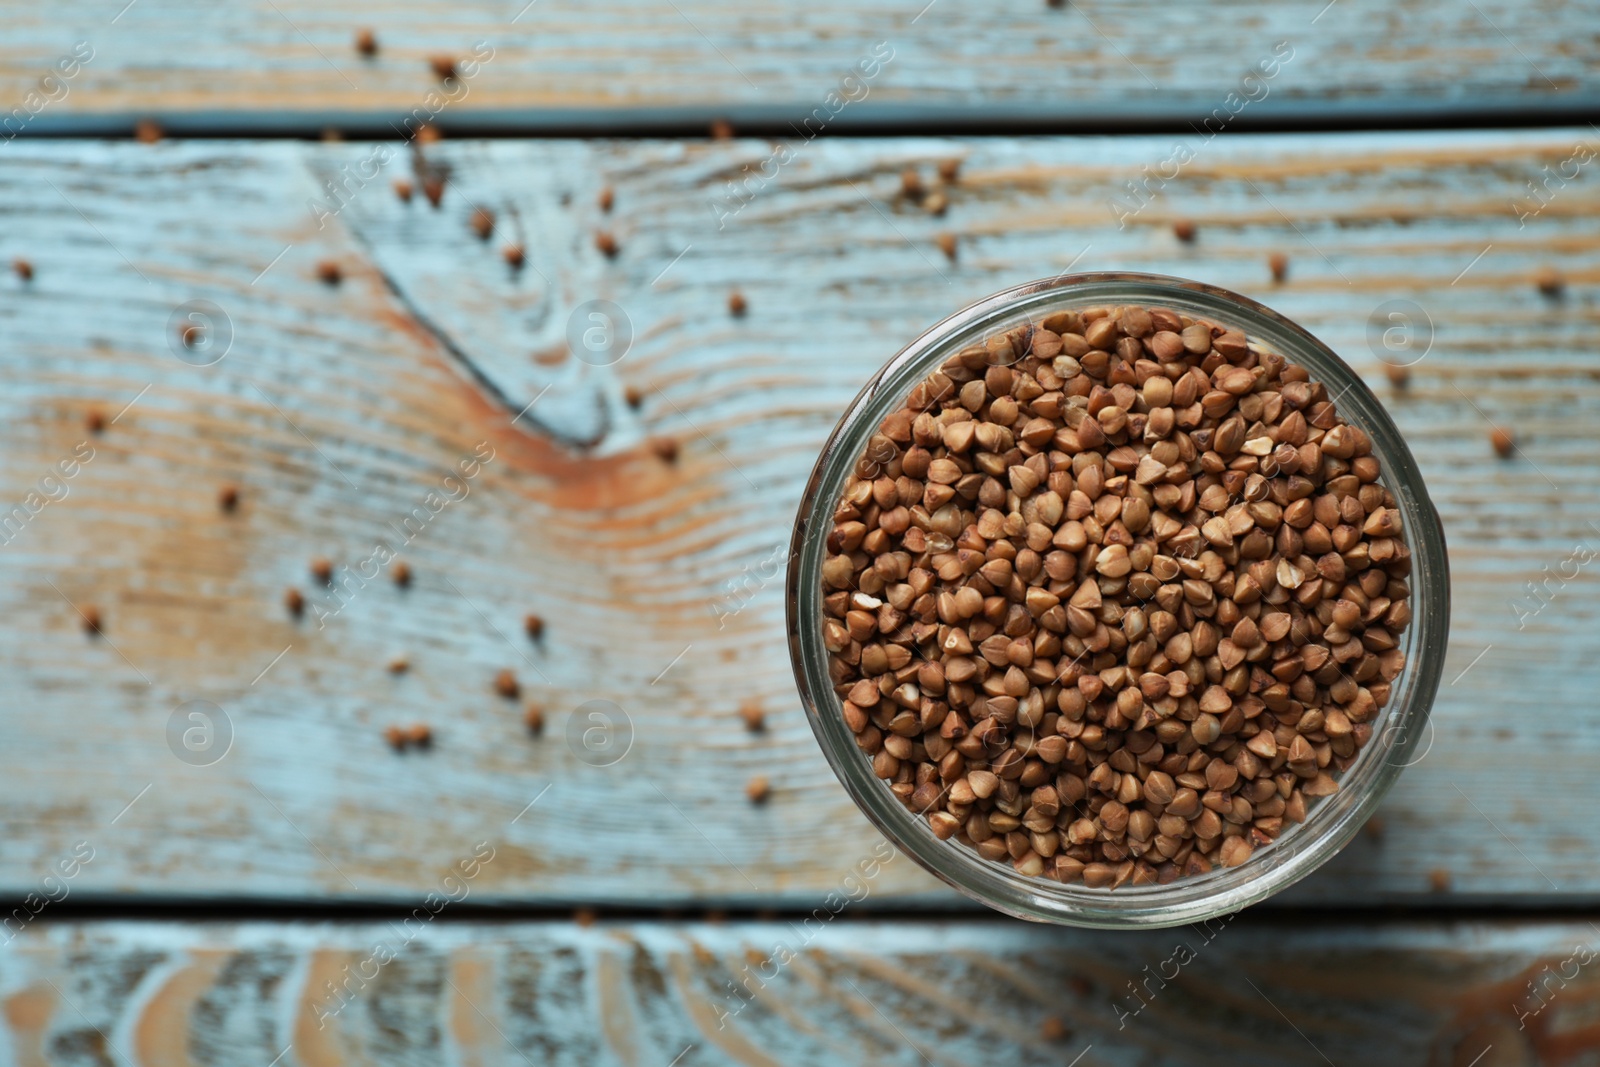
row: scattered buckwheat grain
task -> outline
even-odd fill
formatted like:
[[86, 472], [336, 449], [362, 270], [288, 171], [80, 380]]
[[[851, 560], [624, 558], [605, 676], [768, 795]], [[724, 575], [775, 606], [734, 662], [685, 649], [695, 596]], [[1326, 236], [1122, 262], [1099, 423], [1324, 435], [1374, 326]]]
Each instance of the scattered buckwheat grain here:
[[914, 167], [906, 167], [901, 174], [901, 194], [910, 200], [921, 200], [926, 190], [920, 175]]
[[326, 557], [314, 557], [310, 563], [309, 572], [318, 582], [324, 585], [331, 585], [333, 574], [333, 563]]
[[762, 732], [765, 728], [765, 714], [760, 701], [755, 698], [748, 698], [741, 703], [739, 710], [739, 714], [749, 732]]
[[342, 269], [337, 261], [329, 259], [324, 259], [317, 264], [315, 270], [318, 280], [329, 286], [336, 286], [342, 281]]
[[354, 46], [357, 53], [368, 58], [377, 54], [378, 44], [374, 31], [369, 28], [361, 28], [356, 31], [354, 38]]
[[727, 141], [735, 138], [735, 130], [731, 122], [725, 118], [717, 118], [712, 121], [710, 128], [710, 135], [713, 140], [722, 141]]
[[750, 779], [747, 783], [745, 791], [750, 803], [758, 805], [763, 804], [769, 799], [771, 792], [771, 787], [767, 778], [763, 776], [757, 776]]
[[541, 639], [545, 628], [545, 622], [541, 615], [530, 613], [525, 616], [524, 628], [530, 639], [537, 640]]
[[612, 186], [605, 186], [600, 191], [597, 198], [597, 204], [599, 208], [603, 213], [610, 213], [614, 205], [615, 195]]
[[479, 206], [474, 210], [470, 220], [470, 226], [473, 232], [480, 240], [487, 241], [494, 231], [495, 221], [494, 213], [490, 210]]
[[1539, 270], [1535, 275], [1534, 281], [1539, 292], [1548, 297], [1555, 297], [1561, 294], [1565, 286], [1564, 278], [1555, 268], [1547, 266]]
[[1272, 252], [1268, 258], [1268, 264], [1272, 279], [1276, 283], [1281, 283], [1286, 280], [1289, 261], [1287, 255], [1281, 252]]
[[675, 463], [679, 455], [679, 444], [675, 438], [668, 436], [658, 436], [651, 439], [650, 445], [651, 449], [659, 458], [668, 463]]
[[502, 669], [497, 674], [494, 681], [494, 689], [497, 694], [508, 699], [516, 699], [520, 693], [520, 686], [514, 673], [509, 669]]
[[398, 752], [412, 747], [425, 748], [432, 745], [432, 730], [427, 724], [415, 723], [407, 726], [391, 725], [385, 728], [384, 733], [385, 740]]
[[543, 707], [536, 703], [530, 703], [525, 707], [523, 719], [524, 724], [529, 733], [536, 736], [542, 733], [544, 726], [544, 714]]
[[238, 488], [230, 484], [222, 486], [218, 493], [218, 503], [220, 510], [226, 513], [231, 513], [236, 510], [239, 502], [239, 493]]
[[104, 414], [98, 409], [90, 409], [85, 416], [85, 426], [88, 432], [95, 434], [103, 433], [107, 425]]
[[521, 244], [508, 244], [502, 251], [503, 259], [512, 270], [519, 270], [525, 265], [525, 250]]
[[607, 231], [598, 231], [594, 237], [595, 246], [602, 254], [609, 258], [613, 258], [618, 254], [620, 247], [614, 235]]
[[435, 76], [442, 80], [447, 80], [456, 77], [457, 71], [457, 61], [452, 55], [438, 54], [429, 58], [428, 62], [431, 70]]
[[34, 276], [34, 269], [30, 261], [24, 258], [19, 257], [14, 259], [12, 264], [13, 270], [16, 275], [21, 281], [26, 282], [31, 281]]
[[412, 571], [408, 563], [402, 560], [395, 562], [391, 568], [391, 577], [397, 586], [405, 588], [410, 586], [412, 579]]
[[1179, 219], [1173, 222], [1173, 232], [1176, 238], [1185, 243], [1190, 243], [1194, 241], [1196, 236], [1196, 224], [1190, 219]]
[[81, 610], [81, 618], [83, 629], [90, 634], [98, 634], [102, 632], [103, 619], [97, 607], [93, 605], [85, 605]]
[[1500, 458], [1509, 458], [1515, 450], [1515, 440], [1513, 432], [1509, 428], [1498, 426], [1491, 428], [1490, 441], [1493, 449]]
[[739, 290], [733, 290], [728, 297], [728, 311], [734, 317], [743, 317], [747, 310], [747, 303], [745, 298]]
[[940, 179], [947, 184], [955, 184], [959, 178], [962, 162], [959, 158], [949, 158], [939, 161], [937, 168]]
[[285, 590], [284, 605], [290, 614], [297, 617], [303, 614], [304, 608], [304, 596], [298, 589], [291, 587]]
[[949, 232], [941, 232], [936, 239], [936, 244], [948, 259], [952, 261], [956, 261], [958, 248], [956, 235]]
[[409, 180], [400, 178], [393, 181], [393, 189], [398, 199], [404, 203], [409, 203], [413, 197], [414, 189], [413, 183]]

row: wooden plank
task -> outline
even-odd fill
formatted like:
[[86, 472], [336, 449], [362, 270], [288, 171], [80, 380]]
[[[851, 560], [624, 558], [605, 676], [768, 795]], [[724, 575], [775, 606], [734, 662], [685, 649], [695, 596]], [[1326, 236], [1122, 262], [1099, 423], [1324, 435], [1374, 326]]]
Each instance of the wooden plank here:
[[[76, 0], [44, 6], [11, 0], [0, 6], [8, 40], [0, 53], [0, 115], [22, 107], [12, 131], [126, 134], [142, 115], [180, 132], [313, 134], [328, 126], [385, 138], [438, 87], [428, 59], [439, 54], [467, 57], [481, 41], [490, 60], [438, 109], [445, 128], [476, 132], [673, 128], [702, 132], [718, 114], [786, 135], [821, 106], [829, 129], [963, 123], [988, 132], [998, 122], [1080, 128], [1154, 122], [1186, 131], [1207, 119], [1236, 129], [1263, 123], [1591, 115], [1597, 101], [1592, 33], [1600, 10], [1593, 0], [1489, 0], [1467, 5], [1418, 0], [1380, 6], [1348, 0], [1330, 4], [1222, 0], [1152, 7], [1137, 0], [1100, 0], [1092, 5], [980, 5], [903, 0], [887, 8], [830, 0], [801, 9], [774, 2], [623, 0], [573, 5], [506, 0], [490, 5], [316, 3], [311, 0], [112, 5]], [[80, 41], [92, 57], [66, 81], [38, 84]], [[875, 52], [887, 64], [862, 84], [842, 80]], [[375, 30], [380, 51], [365, 59], [352, 46], [361, 26]]]
[[[74, 894], [411, 900], [482, 840], [500, 850], [473, 888], [479, 899], [521, 902], [815, 902], [878, 840], [830, 775], [796, 705], [775, 572], [814, 452], [857, 385], [908, 337], [972, 298], [1069, 267], [1191, 274], [1264, 299], [1320, 334], [1376, 384], [1412, 444], [1448, 530], [1455, 576], [1453, 635], [1431, 746], [1391, 794], [1383, 837], [1367, 836], [1289, 897], [1303, 902], [1594, 900], [1592, 783], [1600, 736], [1588, 715], [1596, 685], [1591, 567], [1525, 601], [1525, 585], [1598, 536], [1600, 387], [1593, 351], [1600, 199], [1576, 179], [1523, 227], [1509, 205], [1524, 180], [1593, 131], [1255, 137], [1218, 142], [1121, 229], [1106, 203], [1169, 139], [867, 140], [816, 143], [720, 230], [710, 207], [724, 173], [769, 151], [763, 143], [441, 143], [429, 157], [454, 173], [439, 210], [391, 195], [396, 160], [319, 230], [306, 206], [322, 176], [359, 163], [373, 147], [293, 144], [12, 144], [0, 176], [0, 256], [28, 255], [35, 279], [0, 278], [2, 516], [86, 440], [95, 457], [0, 550], [0, 669], [9, 680], [0, 797], [0, 885], [15, 898], [83, 840], [96, 851]], [[1402, 296], [1426, 307], [1435, 336], [1404, 394], [1384, 382], [1366, 332], [1379, 303]], [[633, 322], [632, 350], [608, 368], [560, 356], [571, 312], [588, 299], [614, 300]], [[198, 368], [173, 355], [173, 308], [196, 298], [225, 307], [234, 338], [226, 359]], [[403, 592], [381, 577], [339, 599], [310, 585], [311, 556], [355, 569], [381, 541], [402, 546], [416, 580]], [[632, 750], [610, 768], [578, 760], [590, 700], [614, 702], [632, 721]], [[232, 749], [211, 767], [178, 760], [189, 700], [212, 701], [232, 721]], [[945, 219], [897, 199], [901, 168], [965, 159]], [[955, 898], [902, 860], [884, 869], [875, 899], [949, 906]], [[525, 736], [520, 706], [490, 691], [497, 670], [512, 667], [548, 715], [543, 737]], [[483, 441], [494, 455], [436, 516], [425, 502]], [[394, 754], [381, 731], [414, 720], [433, 725], [432, 751]], [[1503, 462], [1488, 449], [1487, 419], [1517, 427], [1521, 453]], [[1529, 279], [1545, 263], [1570, 280], [1564, 299], [1542, 298]], [[483, 244], [467, 228], [474, 203], [497, 211], [500, 235]], [[767, 708], [768, 731], [747, 734], [735, 711], [748, 698]], [[518, 233], [529, 249], [524, 271], [508, 271], [497, 248]], [[311, 606], [298, 624], [281, 607], [286, 585], [304, 588]], [[86, 637], [72, 604], [102, 609], [105, 637]], [[772, 801], [753, 808], [742, 788], [754, 774], [772, 779]], [[664, 463], [643, 442], [661, 434], [681, 442], [677, 463]], [[1179, 212], [1199, 222], [1193, 246], [1175, 241], [1168, 223]], [[946, 262], [932, 241], [941, 229], [960, 234], [959, 260]], [[312, 277], [321, 257], [345, 264], [337, 289]], [[1292, 255], [1286, 283], [1269, 282], [1267, 251]], [[243, 487], [238, 514], [218, 513], [222, 483]], [[528, 610], [550, 620], [541, 644], [519, 630]], [[99, 437], [83, 430], [89, 408], [117, 416]], [[601, 226], [621, 242], [614, 260], [592, 246]], [[615, 185], [615, 212], [602, 215], [590, 190]], [[735, 285], [749, 297], [744, 319], [725, 309]], [[1436, 868], [1454, 874], [1451, 894], [1429, 888]], [[413, 670], [393, 677], [384, 665], [402, 653]]]
[[1600, 1053], [1600, 982], [1593, 964], [1600, 938], [1588, 922], [1280, 924], [1241, 919], [1148, 934], [1070, 932], [1003, 922], [885, 924], [840, 919], [738, 924], [417, 924], [409, 932], [392, 923], [341, 925], [70, 923], [31, 930], [0, 952], [1, 1062], [19, 1067], [87, 1063], [273, 1063], [291, 1067], [360, 1064], [740, 1065], [905, 1064], [1303, 1065], [1393, 1063], [1507, 1067], [1587, 1063]]

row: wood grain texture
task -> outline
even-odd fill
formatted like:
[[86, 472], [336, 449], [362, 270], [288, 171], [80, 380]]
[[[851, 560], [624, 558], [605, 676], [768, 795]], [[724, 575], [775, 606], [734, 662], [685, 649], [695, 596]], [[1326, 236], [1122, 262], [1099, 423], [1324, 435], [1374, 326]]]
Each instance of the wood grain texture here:
[[1522, 1067], [1584, 1064], [1600, 1054], [1600, 983], [1593, 963], [1600, 937], [1590, 923], [1326, 924], [1306, 929], [1239, 920], [1151, 934], [1097, 934], [1028, 928], [1012, 923], [876, 924], [843, 917], [824, 923], [680, 924], [434, 924], [405, 943], [393, 924], [327, 925], [64, 924], [28, 933], [0, 952], [1, 1063], [20, 1066], [81, 1064], [280, 1064], [295, 1067], [383, 1064], [805, 1067], [836, 1064], [1211, 1065], [1345, 1064]]
[[[774, 573], [815, 451], [857, 386], [906, 339], [949, 311], [1001, 287], [1068, 269], [1135, 269], [1195, 276], [1263, 299], [1328, 341], [1375, 384], [1411, 443], [1446, 523], [1454, 572], [1454, 631], [1431, 746], [1386, 803], [1384, 835], [1367, 835], [1285, 899], [1355, 905], [1400, 901], [1593, 900], [1596, 644], [1592, 566], [1545, 589], [1543, 609], [1517, 616], [1525, 585], [1600, 537], [1600, 368], [1593, 357], [1600, 208], [1587, 170], [1522, 227], [1508, 202], [1588, 131], [1224, 138], [1204, 148], [1149, 206], [1119, 228], [1106, 199], [1172, 146], [1169, 138], [831, 141], [810, 145], [720, 230], [711, 207], [725, 175], [766, 156], [765, 143], [440, 143], [429, 159], [453, 173], [440, 208], [398, 202], [387, 183], [411, 164], [400, 156], [319, 230], [307, 205], [323, 179], [373, 147], [278, 144], [10, 144], [0, 176], [0, 256], [32, 259], [35, 279], [1, 278], [0, 515], [10, 514], [83, 441], [95, 456], [0, 547], [0, 668], [9, 683], [0, 793], [0, 887], [16, 899], [83, 841], [96, 852], [71, 885], [76, 896], [416, 899], [482, 840], [499, 850], [473, 886], [477, 899], [529, 903], [815, 902], [878, 840], [830, 775], [797, 708]], [[1404, 393], [1384, 383], [1366, 333], [1376, 305], [1403, 296], [1427, 309], [1434, 338]], [[592, 298], [624, 307], [635, 337], [627, 357], [607, 368], [560, 356], [570, 312]], [[173, 308], [194, 298], [215, 301], [232, 321], [232, 350], [211, 367], [175, 358]], [[316, 554], [355, 569], [381, 542], [402, 548], [417, 577], [404, 592], [381, 577], [335, 598], [306, 574]], [[178, 760], [189, 700], [212, 701], [232, 722], [232, 749], [211, 767]], [[632, 721], [632, 748], [614, 767], [581, 763], [589, 700], [613, 701]], [[965, 160], [944, 219], [896, 197], [902, 167]], [[873, 903], [953, 903], [954, 897], [900, 859], [875, 882]], [[519, 706], [490, 691], [497, 670], [511, 667], [547, 714], [543, 737], [526, 736]], [[427, 497], [482, 443], [494, 453], [453, 503]], [[431, 723], [431, 751], [390, 752], [385, 725]], [[1501, 462], [1486, 443], [1489, 420], [1517, 428], [1520, 454]], [[1529, 280], [1546, 263], [1566, 274], [1565, 296], [1543, 298]], [[474, 204], [497, 211], [497, 236], [480, 243], [466, 225]], [[749, 735], [735, 713], [746, 698], [764, 703], [769, 730]], [[304, 588], [311, 607], [297, 624], [280, 605], [285, 586]], [[84, 431], [85, 412], [129, 406], [99, 437]], [[510, 272], [497, 252], [511, 238], [527, 243], [528, 267]], [[757, 773], [772, 779], [773, 799], [753, 808], [742, 788]], [[1264, 260], [1271, 249], [1290, 253], [1289, 280], [1274, 287]], [[101, 609], [105, 636], [86, 637], [73, 607]], [[1168, 224], [1179, 213], [1198, 221], [1198, 241], [1181, 245]], [[322, 257], [345, 265], [338, 288], [312, 277]], [[218, 513], [221, 483], [242, 487], [238, 514]], [[537, 645], [519, 630], [528, 610], [550, 620]], [[658, 434], [681, 442], [675, 464], [645, 447]], [[961, 238], [954, 264], [932, 242], [946, 228]], [[602, 226], [621, 242], [614, 260], [591, 243]], [[602, 182], [617, 189], [610, 217], [592, 199]], [[751, 310], [731, 319], [725, 301], [737, 285]], [[1453, 874], [1451, 893], [1430, 889], [1434, 869]]]
[[[787, 131], [840, 89], [854, 100], [829, 122], [833, 129], [924, 122], [1042, 122], [1082, 127], [1144, 121], [1189, 128], [1220, 107], [1239, 112], [1236, 126], [1269, 121], [1583, 113], [1596, 105], [1595, 0], [1483, 0], [1472, 5], [1421, 0], [1379, 5], [1365, 0], [1320, 4], [1227, 0], [1161, 5], [1115, 0], [1050, 8], [1041, 0], [980, 4], [944, 0], [862, 5], [836, 0], [796, 7], [775, 2], [616, 0], [587, 4], [518, 0], [472, 5], [278, 0], [219, 5], [198, 0], [120, 5], [77, 0], [41, 5], [9, 0], [0, 7], [8, 38], [0, 54], [0, 115], [24, 106], [27, 132], [126, 133], [139, 116], [153, 116], [174, 131], [310, 133], [331, 126], [383, 136], [438, 86], [427, 60], [487, 42], [494, 57], [439, 119], [447, 128], [541, 130], [670, 127], [704, 130], [713, 115]], [[94, 58], [63, 88], [48, 84], [42, 108], [26, 97], [77, 41], [89, 42]], [[890, 45], [894, 57], [867, 92], [841, 81], [880, 41]], [[1295, 58], [1264, 84], [1243, 79], [1284, 40]], [[355, 53], [352, 35], [362, 25], [375, 29], [381, 50], [370, 59]], [[1253, 99], [1247, 107], [1227, 104], [1230, 92]]]

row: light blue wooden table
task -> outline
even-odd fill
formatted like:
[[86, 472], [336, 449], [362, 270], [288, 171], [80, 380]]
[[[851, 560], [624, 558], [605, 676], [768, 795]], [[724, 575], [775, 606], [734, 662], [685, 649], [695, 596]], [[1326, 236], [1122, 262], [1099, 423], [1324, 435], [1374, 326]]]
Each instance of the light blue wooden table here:
[[[1600, 756], [1592, 553], [1600, 543], [1599, 162], [1595, 3], [1337, 3], [772, 5], [718, 3], [190, 4], [5, 4], [1, 23], [0, 257], [32, 268], [1, 277], [0, 655], [7, 699], [0, 757], [1, 1064], [718, 1064], [1593, 1063], [1600, 1057], [1595, 804]], [[1451, 646], [1427, 754], [1403, 776], [1374, 826], [1312, 879], [1221, 927], [1131, 936], [1026, 927], [979, 911], [885, 848], [830, 774], [802, 717], [787, 660], [777, 568], [815, 451], [859, 384], [909, 336], [982, 294], [1066, 270], [1137, 269], [1200, 278], [1260, 299], [1308, 326], [1370, 380], [1411, 442], [1447, 528], [1454, 580]], [[1385, 379], [1370, 324], [1396, 298], [1422, 309], [1409, 385]], [[620, 308], [629, 345], [588, 361], [569, 355], [568, 329], [591, 300]], [[608, 764], [574, 742], [595, 700], [618, 728]], [[937, 216], [898, 194], [907, 167], [946, 198]], [[392, 751], [385, 729], [429, 725], [428, 750]], [[412, 567], [408, 588], [388, 579], [381, 542]], [[1496, 458], [1489, 426], [1514, 427], [1518, 452]], [[186, 349], [178, 327], [203, 320], [209, 345]], [[334, 563], [338, 593], [308, 573], [315, 556]], [[157, 144], [132, 139], [139, 118], [168, 132]], [[376, 56], [351, 47], [360, 26], [375, 30]], [[773, 787], [764, 806], [744, 798], [756, 775]], [[452, 84], [429, 70], [434, 55], [457, 62]], [[444, 138], [408, 138], [426, 117]]]

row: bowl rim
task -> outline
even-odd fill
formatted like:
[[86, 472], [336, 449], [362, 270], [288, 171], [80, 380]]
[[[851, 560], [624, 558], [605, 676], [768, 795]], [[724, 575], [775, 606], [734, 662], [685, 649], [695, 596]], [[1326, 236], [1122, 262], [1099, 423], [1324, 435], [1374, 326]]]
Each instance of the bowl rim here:
[[[829, 764], [859, 809], [897, 848], [954, 889], [992, 908], [1023, 919], [1100, 928], [1157, 928], [1216, 919], [1279, 892], [1321, 866], [1353, 838], [1419, 746], [1442, 675], [1449, 620], [1448, 556], [1443, 528], [1410, 450], [1382, 404], [1344, 359], [1303, 327], [1255, 300], [1207, 283], [1151, 273], [1110, 271], [1064, 274], [1011, 287], [977, 300], [923, 331], [874, 373], [847, 406], [822, 447], [802, 495], [791, 539], [786, 585], [786, 626], [795, 678], [808, 720]], [[1324, 798], [1294, 830], [1241, 865], [1163, 885], [1100, 890], [1021, 874], [953, 841], [941, 841], [874, 776], [843, 720], [840, 699], [827, 681], [827, 653], [821, 642], [819, 564], [838, 493], [859, 457], [862, 420], [881, 407], [870, 428], [904, 398], [912, 384], [975, 338], [962, 336], [980, 329], [1003, 330], [1049, 313], [1052, 302], [1063, 308], [1125, 303], [1207, 305], [1197, 311], [1302, 364], [1309, 358], [1313, 380], [1341, 379], [1340, 415], [1372, 436], [1382, 484], [1394, 494], [1413, 565], [1409, 578], [1414, 619], [1402, 637], [1408, 660], [1374, 726], [1382, 725], [1340, 782], [1369, 767], [1361, 793]], [[1139, 290], [1116, 300], [1097, 291]], [[1329, 818], [1316, 822], [1328, 802], [1337, 802]], [[1317, 822], [1317, 834], [1299, 833]]]

